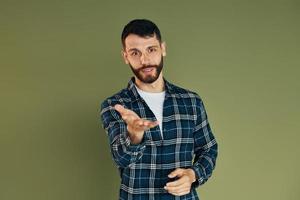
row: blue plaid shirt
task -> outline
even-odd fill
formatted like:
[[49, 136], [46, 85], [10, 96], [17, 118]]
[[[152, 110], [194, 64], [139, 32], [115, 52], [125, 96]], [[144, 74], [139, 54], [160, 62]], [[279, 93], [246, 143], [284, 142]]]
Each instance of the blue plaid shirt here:
[[[119, 170], [121, 178], [121, 183], [119, 195], [121, 200], [155, 200], [159, 199], [166, 200], [176, 199], [193, 200], [199, 199], [196, 190], [197, 187], [207, 181], [215, 167], [217, 155], [217, 144], [207, 119], [207, 115], [202, 101], [197, 93], [181, 88], [170, 83], [164, 78], [165, 88], [165, 98], [163, 106], [162, 134], [158, 126], [145, 131], [144, 136], [141, 143], [136, 145], [131, 144], [126, 125], [121, 116], [113, 107], [116, 104], [120, 104], [129, 109], [133, 110], [142, 118], [150, 120], [156, 120], [155, 116], [144, 100], [138, 93], [134, 85], [134, 77], [128, 82], [128, 87], [108, 98], [101, 105], [101, 116], [103, 127], [106, 131], [109, 141], [111, 154]], [[168, 178], [168, 174], [177, 168], [191, 168], [195, 171], [196, 177], [196, 181], [192, 185], [190, 193], [182, 196], [175, 196], [167, 192], [164, 188], [167, 182], [175, 180]]]

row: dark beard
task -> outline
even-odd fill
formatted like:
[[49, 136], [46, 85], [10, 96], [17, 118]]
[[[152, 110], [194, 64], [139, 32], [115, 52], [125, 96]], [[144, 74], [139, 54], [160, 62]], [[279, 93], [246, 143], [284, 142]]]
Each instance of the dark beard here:
[[[132, 71], [141, 82], [148, 84], [150, 84], [156, 81], [158, 78], [163, 68], [163, 57], [162, 55], [159, 65], [144, 65], [140, 68], [135, 70], [129, 62], [129, 65]], [[146, 68], [151, 68], [149, 67], [154, 67], [155, 72], [154, 76], [150, 75], [149, 75], [145, 77], [144, 78], [142, 70]]]

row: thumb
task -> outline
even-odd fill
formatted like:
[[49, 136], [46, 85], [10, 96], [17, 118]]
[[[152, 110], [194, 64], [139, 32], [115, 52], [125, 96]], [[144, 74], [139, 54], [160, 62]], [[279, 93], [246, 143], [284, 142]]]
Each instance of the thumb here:
[[182, 174], [182, 169], [178, 168], [172, 172], [168, 175], [169, 178], [173, 178], [177, 176], [181, 176]]

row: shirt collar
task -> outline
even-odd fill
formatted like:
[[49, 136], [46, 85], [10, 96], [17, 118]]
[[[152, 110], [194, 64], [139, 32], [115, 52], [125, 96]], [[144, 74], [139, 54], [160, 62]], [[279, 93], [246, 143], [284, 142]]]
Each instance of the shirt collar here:
[[[142, 98], [139, 94], [136, 88], [135, 87], [135, 77], [131, 77], [131, 79], [129, 80], [127, 88], [131, 94], [131, 99], [132, 97], [133, 101], [138, 100], [142, 100]], [[174, 86], [163, 77], [164, 82], [165, 86], [165, 91], [166, 93], [165, 98], [166, 98], [172, 94], [173, 92], [174, 94]]]

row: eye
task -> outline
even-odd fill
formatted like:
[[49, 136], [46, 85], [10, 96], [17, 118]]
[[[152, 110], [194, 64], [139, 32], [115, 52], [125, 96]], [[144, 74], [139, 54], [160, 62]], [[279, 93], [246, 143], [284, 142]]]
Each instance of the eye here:
[[151, 53], [156, 51], [156, 49], [154, 48], [149, 48], [148, 52]]
[[133, 56], [137, 56], [138, 54], [138, 52], [134, 51], [130, 54]]

